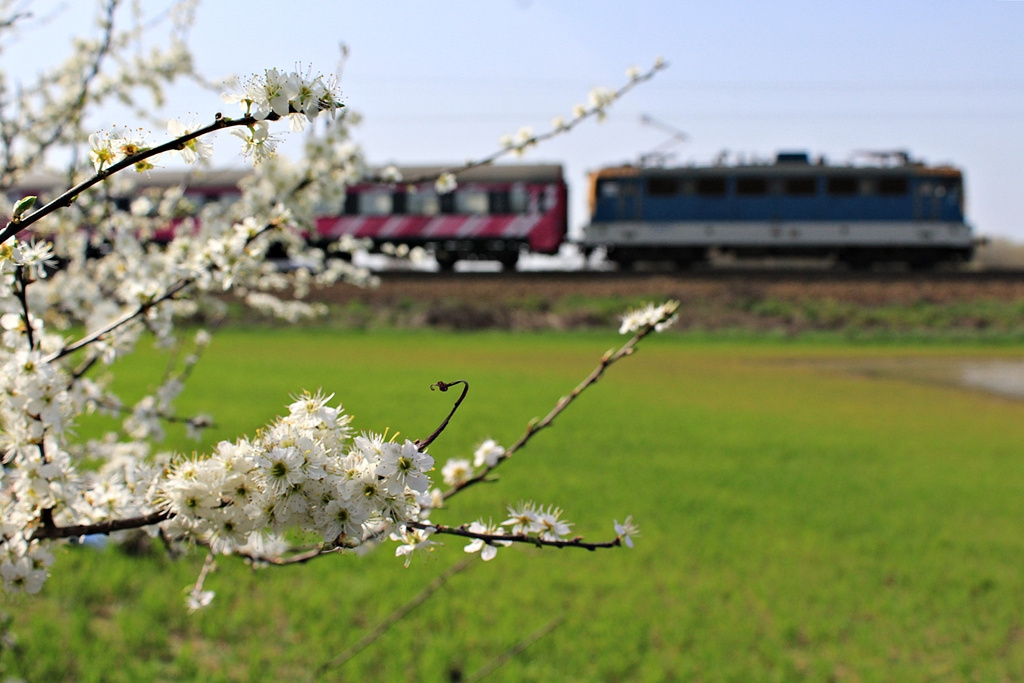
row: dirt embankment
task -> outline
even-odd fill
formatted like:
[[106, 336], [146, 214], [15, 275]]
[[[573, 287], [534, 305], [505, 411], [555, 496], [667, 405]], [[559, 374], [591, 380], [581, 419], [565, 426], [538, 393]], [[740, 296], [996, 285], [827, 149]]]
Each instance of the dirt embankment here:
[[1024, 277], [971, 273], [926, 275], [889, 273], [876, 274], [760, 273], [729, 272], [690, 274], [538, 274], [386, 275], [377, 289], [338, 287], [316, 295], [351, 325], [435, 326], [458, 329], [502, 328], [507, 329], [565, 328], [609, 325], [626, 306], [672, 298], [681, 300], [680, 327], [687, 329], [727, 329], [776, 330], [792, 334], [807, 330], [886, 329], [897, 331], [922, 330], [990, 330], [1015, 333], [1024, 330]]

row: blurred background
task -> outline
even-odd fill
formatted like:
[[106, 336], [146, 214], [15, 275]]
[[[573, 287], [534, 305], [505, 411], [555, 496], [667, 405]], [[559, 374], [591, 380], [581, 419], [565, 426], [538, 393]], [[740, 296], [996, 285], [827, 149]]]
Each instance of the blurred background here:
[[[619, 87], [629, 66], [649, 67], [659, 55], [672, 66], [613, 106], [604, 124], [592, 122], [527, 154], [525, 160], [564, 163], [572, 193], [571, 224], [576, 232], [585, 221], [585, 173], [612, 163], [632, 162], [653, 150], [670, 154], [669, 163], [708, 163], [724, 153], [732, 160], [771, 159], [778, 150], [803, 150], [839, 163], [864, 150], [903, 150], [928, 163], [952, 162], [966, 172], [968, 218], [981, 236], [1024, 243], [1024, 192], [1020, 192], [1024, 113], [1024, 2], [1009, 0], [866, 0], [855, 3], [785, 0], [780, 2], [655, 0], [622, 3], [609, 0], [519, 0], [363, 3], [297, 0], [284, 4], [255, 0], [242, 9], [231, 3], [196, 3], [195, 23], [188, 37], [201, 73], [213, 80], [275, 68], [336, 72], [343, 42], [350, 51], [340, 79], [347, 106], [366, 117], [355, 133], [372, 163], [459, 162], [494, 151], [500, 137], [528, 126], [540, 134], [555, 116], [568, 117], [594, 86]], [[94, 2], [38, 1], [13, 4], [34, 14], [17, 41], [4, 52], [5, 69], [26, 79], [51, 62], [49, 51], [40, 51], [40, 36], [58, 60], [60, 42], [82, 34], [97, 12]], [[159, 113], [163, 117], [204, 120], [225, 107], [216, 92], [183, 83]], [[159, 36], [175, 3], [153, 0], [137, 5], [133, 19]], [[217, 166], [242, 164], [232, 139], [217, 145]], [[126, 112], [106, 111], [95, 127], [134, 124]], [[298, 135], [284, 149], [298, 149]]]

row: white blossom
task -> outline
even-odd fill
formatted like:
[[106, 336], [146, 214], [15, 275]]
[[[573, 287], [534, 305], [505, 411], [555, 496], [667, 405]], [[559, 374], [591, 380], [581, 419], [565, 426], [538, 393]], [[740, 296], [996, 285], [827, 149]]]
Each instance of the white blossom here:
[[474, 467], [481, 467], [486, 465], [488, 467], [494, 467], [505, 454], [505, 449], [492, 439], [487, 439], [475, 450], [473, 463]]
[[[183, 143], [181, 149], [175, 150], [187, 164], [194, 164], [198, 161], [210, 158], [213, 152], [213, 148], [211, 144], [200, 138], [194, 138]], [[198, 128], [195, 124], [187, 125], [175, 119], [170, 119], [167, 125], [168, 133], [175, 138], [181, 138], [194, 132]]]
[[449, 486], [456, 486], [466, 481], [472, 474], [472, 466], [469, 460], [456, 458], [447, 461], [441, 471], [444, 483]]
[[613, 526], [616, 534], [628, 548], [633, 548], [634, 544], [632, 538], [640, 535], [639, 528], [633, 522], [631, 515], [626, 517], [621, 524], [615, 519]]
[[457, 187], [457, 181], [453, 173], [442, 173], [435, 182], [435, 189], [438, 194], [447, 194], [453, 192]]
[[[482, 560], [489, 561], [495, 557], [499, 546], [510, 546], [512, 542], [501, 540], [486, 540], [477, 538], [471, 541], [463, 550], [467, 553], [472, 553], [479, 552]], [[505, 535], [505, 531], [502, 527], [489, 522], [485, 525], [482, 521], [478, 520], [471, 523], [468, 527], [468, 531], [472, 533], [486, 535]]]
[[651, 326], [655, 331], [659, 332], [671, 326], [677, 319], [676, 312], [679, 306], [679, 301], [669, 301], [659, 305], [647, 304], [640, 308], [629, 311], [622, 318], [622, 322], [619, 330], [620, 334], [626, 334], [633, 333]]

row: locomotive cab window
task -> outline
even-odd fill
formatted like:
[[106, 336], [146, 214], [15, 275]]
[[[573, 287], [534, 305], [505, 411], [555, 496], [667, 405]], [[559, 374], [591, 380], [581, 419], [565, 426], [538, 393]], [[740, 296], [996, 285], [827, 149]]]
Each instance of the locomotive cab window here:
[[799, 176], [785, 179], [784, 190], [787, 195], [800, 196], [811, 196], [817, 194], [817, 179], [812, 176]]
[[906, 177], [881, 177], [877, 183], [877, 190], [878, 194], [888, 196], [898, 196], [907, 195], [909, 184]]
[[827, 179], [827, 194], [837, 196], [853, 196], [857, 194], [860, 188], [859, 180], [854, 176], [834, 176]]
[[649, 196], [671, 196], [679, 193], [679, 182], [677, 178], [656, 177], [647, 179], [647, 192]]
[[697, 194], [701, 196], [718, 197], [725, 197], [727, 189], [727, 181], [725, 177], [711, 176], [713, 177], [705, 177], [697, 179], [695, 188]]
[[615, 197], [619, 195], [620, 190], [620, 186], [617, 181], [603, 180], [598, 183], [598, 192], [601, 197]]
[[760, 196], [768, 194], [768, 182], [766, 178], [760, 177], [740, 177], [736, 179], [736, 194], [742, 196]]

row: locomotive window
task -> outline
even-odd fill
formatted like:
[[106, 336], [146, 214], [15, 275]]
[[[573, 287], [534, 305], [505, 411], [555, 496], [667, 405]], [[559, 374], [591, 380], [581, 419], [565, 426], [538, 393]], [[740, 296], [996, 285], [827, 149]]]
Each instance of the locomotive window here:
[[726, 178], [722, 177], [705, 177], [699, 178], [696, 182], [696, 194], [703, 196], [725, 196], [727, 185]]
[[491, 214], [508, 214], [512, 213], [510, 191], [490, 191], [488, 194], [488, 212]]
[[440, 213], [445, 214], [452, 214], [456, 213], [456, 208], [455, 193], [450, 192], [438, 196]]
[[656, 177], [647, 179], [647, 193], [651, 196], [670, 196], [679, 193], [679, 183], [677, 179], [673, 178], [662, 178]]
[[343, 208], [343, 213], [346, 215], [354, 215], [358, 214], [358, 207], [359, 195], [351, 192], [348, 192], [345, 196]]
[[883, 177], [878, 180], [877, 186], [877, 190], [880, 195], [895, 196], [906, 195], [908, 191], [908, 180], [904, 177]]
[[432, 192], [415, 192], [406, 195], [406, 211], [408, 214], [421, 215], [435, 215], [440, 212], [440, 201], [438, 195]]
[[378, 192], [365, 192], [360, 195], [359, 205], [360, 209], [360, 213], [368, 215], [386, 215], [392, 213], [392, 197], [390, 193]]
[[546, 212], [548, 209], [548, 202], [549, 196], [548, 191], [542, 191], [537, 194], [536, 201], [536, 208], [537, 212], [542, 213]]
[[469, 190], [455, 192], [456, 211], [462, 214], [485, 215], [488, 213], [488, 193], [483, 191]]
[[407, 214], [407, 194], [404, 192], [395, 192], [392, 196], [392, 213], [397, 214]]
[[618, 182], [612, 181], [601, 181], [598, 186], [599, 190], [599, 194], [603, 197], [614, 197], [618, 196], [620, 188]]
[[786, 179], [784, 188], [786, 195], [806, 196], [810, 196], [817, 193], [817, 180], [813, 177], [795, 177]]
[[848, 196], [857, 195], [859, 188], [859, 183], [857, 178], [853, 176], [837, 176], [828, 178], [827, 183], [827, 192], [831, 195]]
[[526, 213], [529, 205], [529, 196], [526, 187], [521, 184], [516, 184], [511, 189], [509, 195], [510, 207], [511, 213]]
[[741, 177], [736, 179], [736, 191], [737, 195], [746, 196], [759, 196], [768, 194], [768, 183], [766, 178], [758, 177]]

